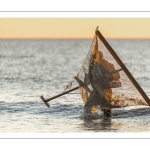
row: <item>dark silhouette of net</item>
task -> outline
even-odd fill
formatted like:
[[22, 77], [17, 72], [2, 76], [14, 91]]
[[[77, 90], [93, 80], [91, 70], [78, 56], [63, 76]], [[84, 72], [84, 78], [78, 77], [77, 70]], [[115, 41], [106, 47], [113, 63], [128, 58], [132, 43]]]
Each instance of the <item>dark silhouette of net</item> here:
[[89, 110], [94, 111], [98, 105], [103, 109], [108, 108], [123, 107], [137, 105], [147, 105], [147, 104], [137, 89], [126, 74], [123, 69], [112, 55], [101, 39], [98, 37], [96, 33], [95, 33], [94, 37], [84, 63], [81, 69], [75, 78], [79, 85], [79, 89], [81, 96], [82, 99], [85, 105]]

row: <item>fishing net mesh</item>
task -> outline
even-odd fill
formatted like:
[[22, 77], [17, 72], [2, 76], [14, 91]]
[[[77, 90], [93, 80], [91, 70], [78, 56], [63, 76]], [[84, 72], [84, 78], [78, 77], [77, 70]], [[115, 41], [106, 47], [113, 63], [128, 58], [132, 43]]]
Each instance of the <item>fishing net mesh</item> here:
[[91, 103], [88, 104], [91, 105], [91, 111], [93, 111], [98, 107], [96, 106], [100, 105], [100, 107], [123, 107], [137, 105], [147, 105], [147, 104], [136, 88], [122, 69], [121, 67], [110, 53], [106, 47], [101, 40], [97, 37], [96, 32], [92, 41], [91, 45], [86, 58], [82, 67], [78, 74], [75, 77], [80, 86], [79, 90], [81, 95], [81, 97], [85, 105], [90, 99]]

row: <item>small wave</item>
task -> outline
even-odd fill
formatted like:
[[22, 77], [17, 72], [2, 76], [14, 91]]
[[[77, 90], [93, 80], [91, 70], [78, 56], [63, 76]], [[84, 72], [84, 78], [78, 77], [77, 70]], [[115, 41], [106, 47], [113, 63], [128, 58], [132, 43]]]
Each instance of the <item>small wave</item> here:
[[[111, 111], [111, 118], [122, 118], [133, 117], [145, 115], [149, 115], [150, 108], [149, 106], [139, 105], [137, 106], [131, 106], [120, 108], [113, 108]], [[87, 113], [83, 111], [85, 110], [80, 110], [79, 113], [81, 118], [95, 118], [99, 119], [104, 117], [103, 113], [99, 107], [93, 112], [91, 113]]]
[[7, 113], [14, 113], [29, 112], [36, 112], [34, 111], [38, 109], [35, 108], [39, 106], [40, 105], [36, 102], [15, 102], [9, 103], [11, 102], [6, 102], [2, 101], [1, 103], [0, 101], [0, 108], [1, 112], [0, 114]]
[[76, 106], [72, 104], [62, 104], [56, 103], [58, 104], [53, 104], [53, 106], [49, 108], [45, 108], [43, 111], [43, 107], [39, 108], [37, 114], [48, 114], [57, 115], [55, 114], [65, 116], [71, 115], [75, 115], [78, 114], [78, 108], [79, 110], [78, 106]]
[[149, 106], [139, 105], [137, 106], [131, 106], [120, 108], [116, 108], [112, 109], [112, 117], [117, 118], [122, 118], [131, 117], [135, 117], [145, 115], [149, 115], [150, 108]]

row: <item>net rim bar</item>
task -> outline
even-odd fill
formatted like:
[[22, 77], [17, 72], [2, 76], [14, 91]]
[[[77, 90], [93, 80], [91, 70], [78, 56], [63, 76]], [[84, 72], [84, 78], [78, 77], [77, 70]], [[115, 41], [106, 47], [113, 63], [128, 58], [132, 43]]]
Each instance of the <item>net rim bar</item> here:
[[150, 106], [150, 101], [147, 95], [146, 94], [137, 82], [129, 71], [118, 56], [113, 49], [106, 40], [103, 36], [99, 30], [96, 30], [95, 32], [96, 34], [106, 47], [115, 59], [117, 62], [121, 67], [126, 74], [137, 89], [140, 93], [149, 106]]

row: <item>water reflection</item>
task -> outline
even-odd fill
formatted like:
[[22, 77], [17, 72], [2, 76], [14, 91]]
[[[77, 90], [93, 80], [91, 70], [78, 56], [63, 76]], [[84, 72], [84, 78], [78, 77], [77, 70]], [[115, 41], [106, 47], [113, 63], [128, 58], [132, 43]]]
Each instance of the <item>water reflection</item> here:
[[111, 131], [109, 132], [113, 131], [112, 132], [116, 131], [115, 127], [112, 122], [111, 118], [109, 118], [103, 117], [105, 118], [97, 119], [87, 118], [83, 118], [83, 122], [84, 121], [81, 125], [81, 128], [84, 130], [89, 130], [97, 132], [106, 132]]

